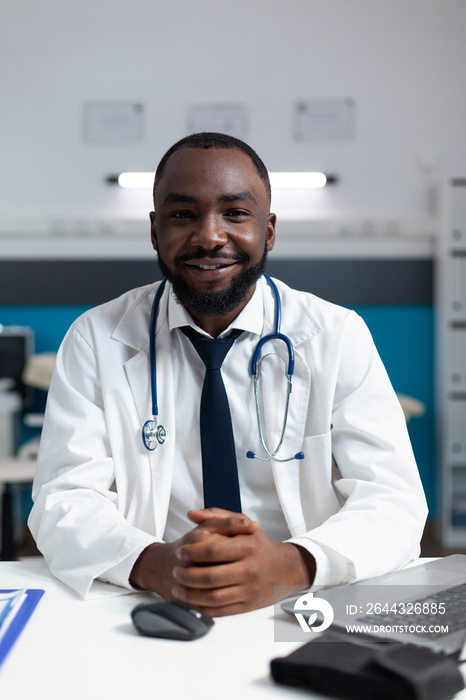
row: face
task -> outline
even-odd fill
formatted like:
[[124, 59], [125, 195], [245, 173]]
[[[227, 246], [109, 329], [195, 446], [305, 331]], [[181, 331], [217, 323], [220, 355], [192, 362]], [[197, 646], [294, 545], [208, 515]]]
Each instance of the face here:
[[226, 327], [245, 305], [253, 293], [258, 276], [262, 273], [266, 254], [274, 247], [276, 215], [270, 214], [268, 196], [264, 185], [249, 157], [239, 149], [201, 148], [181, 148], [169, 158], [155, 194], [155, 211], [151, 213], [151, 233], [153, 246], [157, 252], [162, 271], [173, 283], [178, 298], [201, 326], [206, 326], [199, 317], [223, 316], [219, 322]]

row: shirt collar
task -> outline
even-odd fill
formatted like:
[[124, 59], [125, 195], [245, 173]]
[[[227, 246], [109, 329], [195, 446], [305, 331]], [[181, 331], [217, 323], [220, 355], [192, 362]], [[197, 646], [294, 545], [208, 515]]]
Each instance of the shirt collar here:
[[[222, 337], [229, 334], [233, 329], [237, 329], [259, 335], [261, 335], [264, 321], [263, 306], [263, 297], [262, 286], [256, 283], [256, 287], [252, 297], [240, 313], [228, 327], [218, 337]], [[168, 324], [170, 331], [176, 328], [189, 325], [197, 331], [202, 334], [210, 337], [207, 333], [196, 325], [194, 321], [186, 310], [177, 300], [170, 284], [168, 303]]]

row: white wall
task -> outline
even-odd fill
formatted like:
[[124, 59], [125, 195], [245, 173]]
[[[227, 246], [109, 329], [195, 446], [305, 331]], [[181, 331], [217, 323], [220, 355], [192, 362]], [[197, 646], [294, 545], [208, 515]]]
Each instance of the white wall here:
[[[466, 93], [464, 86], [466, 63], [466, 0], [197, 0], [0, 0], [0, 218], [33, 217], [80, 217], [145, 218], [150, 207], [150, 192], [123, 191], [104, 184], [104, 175], [123, 170], [152, 170], [167, 147], [186, 134], [186, 106], [206, 102], [230, 102], [246, 104], [250, 120], [247, 138], [272, 170], [322, 170], [339, 175], [340, 185], [315, 193], [291, 208], [277, 201], [287, 218], [370, 217], [398, 220], [417, 219], [432, 213], [426, 192], [430, 182], [439, 183], [445, 175], [466, 173]], [[147, 121], [144, 140], [136, 145], [91, 145], [82, 139], [82, 103], [95, 99], [132, 99], [145, 104]], [[299, 99], [353, 97], [356, 107], [356, 132], [353, 140], [339, 142], [297, 143], [292, 136], [292, 106]], [[422, 164], [434, 167], [430, 173], [423, 172]]]

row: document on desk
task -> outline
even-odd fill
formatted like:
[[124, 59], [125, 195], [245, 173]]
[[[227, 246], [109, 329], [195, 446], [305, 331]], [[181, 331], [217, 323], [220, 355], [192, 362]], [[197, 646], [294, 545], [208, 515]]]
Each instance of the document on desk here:
[[19, 589], [15, 590], [0, 590], [0, 666], [22, 631], [33, 612], [44, 592], [43, 590], [35, 589]]

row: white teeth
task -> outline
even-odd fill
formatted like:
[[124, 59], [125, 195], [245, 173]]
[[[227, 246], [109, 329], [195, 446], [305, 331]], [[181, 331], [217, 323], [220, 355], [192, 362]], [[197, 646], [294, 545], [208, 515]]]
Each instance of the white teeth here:
[[208, 265], [200, 264], [197, 266], [204, 270], [213, 270], [222, 267], [222, 265], [220, 264], [212, 265]]

